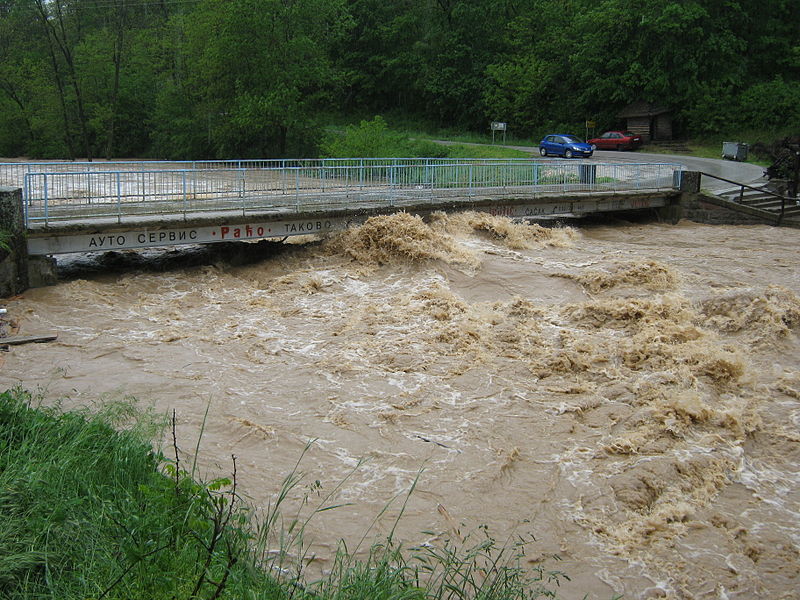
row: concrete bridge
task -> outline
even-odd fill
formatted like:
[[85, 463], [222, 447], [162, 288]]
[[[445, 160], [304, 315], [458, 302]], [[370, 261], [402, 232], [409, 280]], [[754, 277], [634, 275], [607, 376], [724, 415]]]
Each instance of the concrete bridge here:
[[679, 164], [529, 159], [487, 160], [465, 159], [321, 159], [317, 160], [257, 160], [174, 162], [68, 162], [0, 163], [0, 186], [19, 189], [21, 226], [25, 235], [25, 252], [32, 257], [69, 253], [270, 238], [330, 232], [365, 220], [368, 216], [403, 211], [424, 215], [435, 211], [474, 210], [521, 219], [584, 215], [603, 212], [662, 208], [676, 201]]
[[226, 161], [179, 163], [150, 162], [56, 163], [0, 163], [0, 183], [21, 187], [29, 254], [39, 255], [244, 239], [255, 239], [323, 232], [339, 229], [370, 216], [400, 210], [423, 214], [438, 210], [481, 210], [514, 218], [526, 218], [663, 207], [675, 189], [674, 173], [680, 166], [668, 163], [600, 163], [585, 161], [407, 159], [299, 160], [295, 161]]

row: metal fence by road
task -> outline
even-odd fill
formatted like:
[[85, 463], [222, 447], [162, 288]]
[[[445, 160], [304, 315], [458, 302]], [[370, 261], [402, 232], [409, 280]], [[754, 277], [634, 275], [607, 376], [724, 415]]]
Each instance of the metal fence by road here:
[[348, 166], [425, 165], [448, 164], [469, 164], [516, 162], [520, 159], [463, 159], [441, 158], [328, 158], [324, 159], [246, 159], [183, 161], [162, 161], [150, 160], [128, 161], [62, 161], [0, 162], [0, 185], [20, 186], [25, 174], [35, 173], [94, 172], [177, 170], [238, 170], [333, 167]]
[[[246, 214], [275, 210], [303, 212], [362, 206], [397, 206], [428, 201], [525, 198], [581, 192], [594, 193], [604, 192], [662, 190], [674, 188], [673, 173], [681, 167], [676, 164], [617, 164], [586, 161], [404, 159], [333, 159], [301, 161], [225, 161], [182, 163], [193, 168], [174, 168], [177, 163], [83, 163], [76, 169], [76, 163], [45, 163], [34, 166], [17, 164], [13, 176], [20, 176], [28, 225], [103, 217], [123, 222], [126, 218], [145, 215], [196, 215], [209, 212], [230, 211]], [[7, 163], [0, 166], [1, 182], [12, 172]]]

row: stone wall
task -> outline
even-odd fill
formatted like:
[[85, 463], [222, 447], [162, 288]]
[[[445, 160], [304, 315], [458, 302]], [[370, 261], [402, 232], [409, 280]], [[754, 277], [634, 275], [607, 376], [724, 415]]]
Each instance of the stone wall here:
[[0, 248], [0, 297], [8, 297], [18, 294], [31, 287], [38, 287], [54, 284], [57, 280], [55, 262], [53, 258], [46, 256], [28, 256], [24, 220], [24, 209], [22, 201], [21, 189], [15, 188], [0, 187], [0, 229], [3, 233], [3, 248]]
[[681, 171], [679, 187], [681, 192], [680, 205], [680, 211], [682, 218], [698, 222], [712, 224], [777, 224], [778, 215], [767, 211], [739, 204], [723, 198], [701, 192], [701, 173], [694, 171]]
[[740, 205], [711, 196], [700, 193], [683, 193], [681, 200], [683, 218], [701, 223], [714, 224], [727, 224], [731, 225], [744, 224], [750, 225], [755, 224], [767, 224], [776, 225], [778, 215], [773, 213]]
[[3, 233], [4, 243], [4, 248], [0, 250], [0, 254], [3, 258], [0, 262], [0, 297], [5, 297], [20, 293], [29, 287], [28, 272], [27, 250], [24, 231], [24, 222], [21, 189], [0, 187], [0, 229]]

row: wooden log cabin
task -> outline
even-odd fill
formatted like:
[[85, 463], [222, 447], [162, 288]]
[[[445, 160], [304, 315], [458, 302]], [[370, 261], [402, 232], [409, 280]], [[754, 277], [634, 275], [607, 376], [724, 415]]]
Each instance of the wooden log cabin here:
[[617, 117], [626, 121], [626, 130], [640, 135], [645, 143], [660, 140], [671, 140], [673, 136], [671, 111], [664, 107], [647, 102], [641, 101], [629, 105], [620, 112]]

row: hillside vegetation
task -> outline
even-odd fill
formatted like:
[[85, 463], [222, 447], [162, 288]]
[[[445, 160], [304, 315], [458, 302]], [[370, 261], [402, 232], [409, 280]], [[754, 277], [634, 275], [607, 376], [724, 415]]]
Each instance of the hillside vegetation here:
[[0, 0], [0, 156], [201, 158], [226, 157], [316, 156], [325, 148], [325, 126], [335, 122], [355, 123], [379, 115], [412, 123], [421, 130], [487, 133], [489, 121], [504, 121], [517, 139], [536, 137], [550, 128], [582, 133], [585, 119], [596, 121], [598, 129], [622, 125], [615, 115], [631, 101], [650, 101], [673, 110], [679, 135], [710, 135], [746, 129], [796, 134], [800, 129], [800, 39], [797, 35], [800, 4], [794, 0], [680, 0], [407, 0], [399, 3], [374, 0]]

